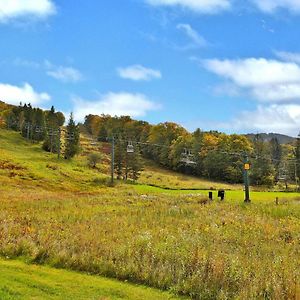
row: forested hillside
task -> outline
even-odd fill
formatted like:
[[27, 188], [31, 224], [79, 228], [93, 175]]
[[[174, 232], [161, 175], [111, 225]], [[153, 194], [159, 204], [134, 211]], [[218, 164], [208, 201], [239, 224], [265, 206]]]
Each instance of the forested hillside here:
[[266, 185], [271, 186], [279, 182], [286, 184], [296, 181], [300, 172], [298, 162], [300, 158], [297, 144], [280, 144], [276, 136], [266, 143], [261, 135], [255, 135], [253, 139], [249, 139], [245, 136], [236, 134], [229, 135], [215, 131], [204, 132], [200, 128], [191, 133], [176, 123], [168, 122], [152, 125], [146, 122], [133, 120], [129, 117], [119, 117], [88, 115], [84, 124], [90, 134], [100, 141], [105, 141], [114, 136], [117, 151], [116, 168], [120, 178], [126, 176], [126, 167], [129, 157], [125, 147], [134, 146], [136, 161], [139, 162], [139, 155], [152, 160], [166, 168], [210, 179], [221, 180], [232, 183], [241, 183], [243, 179], [243, 164], [248, 161], [251, 165], [251, 182], [255, 185]]
[[236, 134], [229, 135], [215, 131], [206, 132], [198, 129], [191, 133], [177, 123], [167, 122], [154, 125], [144, 121], [134, 120], [128, 116], [114, 117], [107, 115], [89, 115], [85, 117], [85, 122], [80, 126], [75, 123], [71, 114], [67, 127], [65, 127], [65, 116], [60, 112], [56, 112], [54, 107], [47, 111], [38, 108], [34, 108], [30, 105], [11, 106], [1, 102], [0, 108], [3, 127], [20, 132], [22, 136], [34, 142], [42, 142], [42, 146], [45, 151], [56, 153], [70, 159], [80, 152], [80, 140], [79, 131], [86, 132], [93, 137], [91, 142], [102, 143], [106, 145], [106, 154], [110, 154], [112, 147], [114, 143], [114, 170], [118, 179], [131, 179], [135, 181], [139, 178], [144, 165], [144, 159], [150, 160], [167, 169], [208, 179], [222, 181], [230, 183], [243, 183], [243, 167], [246, 162], [251, 164], [250, 176], [252, 185], [261, 185], [272, 186], [279, 183], [286, 186], [297, 183], [300, 172], [300, 142], [297, 140], [291, 143], [281, 144], [275, 135], [268, 141], [260, 134], [249, 137]]

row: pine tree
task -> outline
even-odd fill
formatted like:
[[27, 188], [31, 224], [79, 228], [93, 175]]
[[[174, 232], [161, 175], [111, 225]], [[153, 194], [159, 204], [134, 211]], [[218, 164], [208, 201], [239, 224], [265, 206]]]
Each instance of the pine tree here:
[[276, 173], [276, 175], [275, 177], [277, 182], [279, 178], [279, 169], [281, 164], [282, 156], [282, 148], [277, 138], [275, 137], [271, 139], [270, 144], [270, 148], [271, 156]]
[[126, 155], [125, 153], [126, 151], [125, 147], [126, 147], [125, 143], [123, 142], [121, 137], [119, 137], [115, 142], [115, 148], [114, 167], [117, 173], [117, 179], [121, 179], [124, 174], [123, 171], [125, 163], [125, 159]]
[[135, 147], [134, 153], [127, 153], [126, 158], [126, 165], [125, 176], [127, 180], [128, 176], [130, 178], [134, 181], [136, 181], [139, 177], [143, 168], [143, 163], [141, 154], [139, 149], [137, 148], [139, 147]]
[[65, 119], [64, 115], [60, 112], [55, 112], [55, 109], [53, 105], [50, 110], [51, 111], [46, 111], [45, 115], [46, 121], [47, 130], [45, 140], [43, 144], [43, 148], [46, 152], [47, 151], [54, 153], [56, 153], [60, 150], [58, 148], [60, 135], [59, 132], [60, 127], [64, 125]]
[[66, 159], [68, 159], [72, 158], [77, 154], [79, 153], [80, 147], [80, 141], [79, 126], [75, 124], [75, 122], [73, 118], [73, 114], [71, 113], [67, 127], [66, 136], [65, 153], [64, 155]]

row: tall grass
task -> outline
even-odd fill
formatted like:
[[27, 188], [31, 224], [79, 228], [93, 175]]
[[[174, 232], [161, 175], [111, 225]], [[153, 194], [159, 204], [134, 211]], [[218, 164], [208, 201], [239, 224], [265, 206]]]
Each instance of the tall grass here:
[[[42, 263], [138, 282], [163, 289], [169, 289], [179, 294], [185, 294], [197, 299], [300, 299], [300, 203], [295, 194], [257, 193], [250, 194], [254, 201], [249, 205], [243, 205], [243, 191], [228, 191], [225, 202], [208, 202], [201, 193], [168, 191], [143, 185], [108, 188], [100, 185], [108, 177], [88, 168], [84, 156], [70, 162], [56, 159], [54, 155], [46, 154], [40, 150], [40, 146], [25, 142], [17, 134], [0, 130], [0, 255], [9, 257], [24, 256], [33, 262]], [[188, 182], [175, 178], [180, 185], [189, 186]], [[275, 205], [274, 199], [276, 195], [280, 195], [279, 205]], [[154, 169], [156, 176], [169, 176]], [[173, 184], [173, 173], [167, 185]]]
[[127, 188], [107, 189], [101, 196], [89, 195], [76, 196], [72, 193], [62, 192], [48, 192], [36, 188], [32, 190], [7, 188], [1, 190], [2, 198], [0, 212], [0, 254], [8, 257], [25, 256], [37, 263], [47, 263], [57, 267], [68, 268], [138, 282], [188, 295], [197, 299], [299, 299], [300, 245], [300, 229], [299, 214], [289, 216], [277, 212], [288, 209], [299, 211], [299, 203], [286, 203], [275, 207], [273, 203], [265, 202], [244, 207], [237, 203], [203, 203], [197, 195], [141, 195]]

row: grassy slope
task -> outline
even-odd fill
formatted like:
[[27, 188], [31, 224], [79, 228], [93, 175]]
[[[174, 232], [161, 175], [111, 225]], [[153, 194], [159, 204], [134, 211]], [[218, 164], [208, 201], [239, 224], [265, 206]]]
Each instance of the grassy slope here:
[[[138, 186], [120, 185], [116, 188], [108, 188], [94, 183], [95, 177], [102, 178], [106, 176], [86, 167], [85, 157], [81, 156], [72, 162], [58, 161], [54, 155], [47, 154], [40, 150], [40, 146], [27, 143], [15, 133], [0, 130], [0, 162], [7, 161], [0, 168], [0, 193], [1, 197], [0, 216], [0, 255], [12, 257], [25, 256], [31, 261], [133, 281], [198, 297], [202, 299], [224, 299], [228, 298], [251, 299], [263, 298], [284, 299], [299, 297], [300, 206], [296, 194], [262, 193], [252, 194], [254, 202], [246, 207], [242, 202], [243, 196], [241, 191], [231, 191], [227, 193], [227, 200], [223, 203], [215, 202], [205, 205], [200, 205], [200, 194], [206, 195], [208, 191], [171, 191], [142, 185]], [[290, 198], [277, 206], [274, 205], [274, 198], [278, 195], [282, 198]]]
[[0, 260], [0, 300], [7, 300], [32, 299], [70, 299], [74, 300], [81, 299], [100, 299], [104, 300], [113, 299], [117, 300], [126, 299], [138, 300], [143, 299], [155, 300], [178, 299], [178, 298], [168, 293], [148, 288], [99, 277], [77, 273], [72, 271], [60, 270], [44, 266], [28, 265], [20, 261]]
[[[80, 155], [76, 160], [70, 161], [62, 159], [58, 160], [56, 155], [44, 152], [41, 148], [41, 144], [33, 144], [20, 137], [19, 133], [0, 129], [0, 163], [2, 162], [2, 166], [0, 165], [0, 176], [3, 175], [2, 180], [7, 181], [7, 177], [15, 184], [39, 186], [49, 190], [58, 189], [69, 191], [93, 191], [99, 189], [95, 183], [98, 179], [107, 178], [107, 175], [103, 174], [96, 170], [93, 170], [87, 167], [86, 157]], [[6, 167], [5, 162], [10, 162]]]
[[241, 189], [241, 185], [228, 184], [223, 182], [212, 181], [182, 174], [169, 170], [163, 169], [160, 167], [149, 161], [146, 161], [145, 169], [142, 173], [140, 179], [139, 177], [138, 183], [143, 184], [149, 184], [157, 187], [173, 189], [209, 189], [213, 188], [214, 189]]

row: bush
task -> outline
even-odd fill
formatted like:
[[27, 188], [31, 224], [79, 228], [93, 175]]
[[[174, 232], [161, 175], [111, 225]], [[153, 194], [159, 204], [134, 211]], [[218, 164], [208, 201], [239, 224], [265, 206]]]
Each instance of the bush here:
[[91, 153], [90, 155], [89, 153], [88, 160], [88, 165], [93, 168], [96, 168], [97, 164], [101, 162], [102, 158], [101, 154], [99, 153]]

